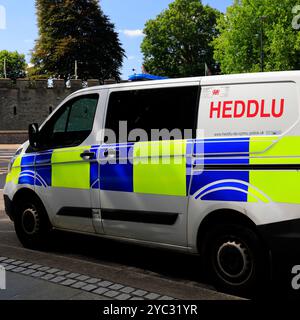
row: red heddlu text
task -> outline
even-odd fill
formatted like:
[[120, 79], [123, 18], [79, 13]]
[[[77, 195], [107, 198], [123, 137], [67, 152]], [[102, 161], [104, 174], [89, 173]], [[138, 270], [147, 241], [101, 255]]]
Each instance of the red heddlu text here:
[[240, 100], [234, 101], [227, 101], [211, 102], [210, 107], [210, 118], [257, 118], [255, 117], [264, 118], [280, 118], [283, 116], [285, 109], [285, 99], [277, 100], [273, 98], [271, 103], [267, 104], [265, 99], [260, 100], [252, 100], [244, 101]]

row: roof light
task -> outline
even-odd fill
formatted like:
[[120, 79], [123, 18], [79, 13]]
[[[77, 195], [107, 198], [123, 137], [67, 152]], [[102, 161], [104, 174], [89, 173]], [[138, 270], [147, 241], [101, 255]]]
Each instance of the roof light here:
[[163, 80], [168, 79], [167, 77], [155, 76], [156, 75], [146, 74], [137, 74], [133, 75], [129, 77], [129, 81], [141, 81], [158, 80]]

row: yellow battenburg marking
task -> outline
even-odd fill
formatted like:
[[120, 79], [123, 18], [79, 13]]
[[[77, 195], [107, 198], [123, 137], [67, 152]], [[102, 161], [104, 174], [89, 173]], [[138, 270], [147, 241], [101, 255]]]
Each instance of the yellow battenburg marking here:
[[[300, 173], [295, 170], [265, 170], [253, 170], [249, 172], [250, 177], [249, 178], [250, 184], [254, 186], [269, 197], [273, 202], [300, 204]], [[296, 136], [288, 136], [280, 139], [272, 138], [256, 137], [250, 139], [250, 164], [262, 164], [266, 165], [283, 164], [300, 164], [300, 137]], [[249, 194], [248, 198], [248, 202], [256, 202], [257, 200]], [[249, 188], [249, 193], [254, 190]]]
[[6, 179], [6, 183], [12, 182], [13, 183], [17, 185], [19, 180], [19, 178], [21, 171], [21, 161], [22, 157], [20, 154], [15, 160], [12, 166], [10, 173], [8, 173]]
[[90, 162], [84, 162], [80, 155], [83, 151], [91, 149], [89, 146], [82, 147], [70, 148], [54, 150], [52, 156], [52, 187], [62, 188], [85, 189], [90, 189]]
[[137, 143], [135, 144], [133, 158], [134, 156], [133, 174], [134, 188], [134, 193], [154, 194], [176, 196], [186, 196], [186, 141], [182, 140], [176, 141], [145, 142]]
[[280, 139], [269, 137], [271, 138], [258, 137], [250, 139], [250, 164], [300, 164], [300, 137], [296, 136], [288, 136]]
[[250, 140], [250, 154], [256, 153], [260, 153], [264, 152], [278, 141], [278, 137], [274, 136], [275, 137], [266, 137], [260, 136], [262, 137], [251, 137]]
[[[257, 187], [275, 202], [300, 204], [300, 187], [299, 189], [300, 181], [300, 172], [296, 171], [250, 171], [250, 180], [251, 184]], [[248, 198], [249, 203], [250, 202]]]
[[258, 190], [250, 186], [248, 190], [248, 197], [247, 202], [256, 202], [260, 201], [266, 203], [270, 202], [269, 201], [269, 199], [263, 194]]
[[250, 194], [249, 192], [247, 195], [247, 202], [250, 203], [257, 203], [258, 201], [258, 199]]

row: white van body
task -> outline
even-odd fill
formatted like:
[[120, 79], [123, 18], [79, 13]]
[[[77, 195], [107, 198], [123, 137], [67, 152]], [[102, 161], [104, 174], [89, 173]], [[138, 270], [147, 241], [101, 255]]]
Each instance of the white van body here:
[[[268, 254], [274, 250], [274, 239], [291, 238], [292, 242], [299, 237], [300, 217], [300, 124], [299, 120], [300, 72], [278, 72], [274, 73], [250, 74], [126, 83], [94, 87], [81, 90], [68, 97], [45, 122], [40, 128], [40, 132], [49, 132], [68, 141], [67, 127], [79, 125], [75, 113], [85, 118], [77, 141], [64, 145], [55, 144], [40, 148], [31, 148], [28, 141], [21, 147], [12, 161], [4, 191], [7, 214], [16, 222], [18, 202], [34, 194], [45, 210], [53, 228], [88, 234], [196, 253], [202, 253], [202, 242], [209, 246], [204, 238], [215, 226], [219, 227], [228, 220], [232, 224], [250, 229], [264, 245]], [[126, 120], [126, 113], [141, 123], [147, 123], [147, 114], [155, 122], [150, 103], [139, 117], [133, 114], [141, 101], [159, 102], [159, 97], [165, 101], [155, 112], [158, 120], [164, 107], [169, 108], [168, 99], [174, 106], [174, 112], [161, 118], [172, 120], [185, 119], [186, 123], [194, 118], [194, 126], [185, 129], [197, 129], [197, 134], [187, 139], [174, 139], [167, 141], [123, 141], [110, 144], [105, 143], [105, 129], [109, 121]], [[244, 262], [241, 272], [251, 267], [245, 262], [252, 245], [239, 243], [238, 239], [243, 237], [238, 236], [228, 239], [217, 248], [217, 274], [223, 273], [223, 282], [233, 287], [246, 284], [250, 277], [248, 273], [239, 283], [233, 283], [229, 272], [220, 260], [227, 249], [236, 251], [237, 258]], [[142, 163], [148, 157], [147, 150], [153, 144], [157, 146], [153, 155], [155, 163]], [[88, 115], [86, 108], [85, 103], [92, 107], [95, 115]], [[29, 223], [28, 237], [37, 229]], [[169, 164], [163, 164], [164, 157], [172, 158]], [[159, 150], [164, 144], [168, 145], [168, 152]], [[69, 113], [69, 120], [65, 120], [64, 107]], [[175, 93], [187, 94], [180, 100]], [[141, 99], [133, 103], [130, 110], [130, 99]], [[108, 158], [117, 162], [113, 164], [106, 163]], [[124, 119], [115, 119], [121, 113]], [[55, 121], [54, 129], [48, 124]], [[87, 128], [92, 117], [92, 127]], [[125, 164], [117, 163], [123, 159]]]

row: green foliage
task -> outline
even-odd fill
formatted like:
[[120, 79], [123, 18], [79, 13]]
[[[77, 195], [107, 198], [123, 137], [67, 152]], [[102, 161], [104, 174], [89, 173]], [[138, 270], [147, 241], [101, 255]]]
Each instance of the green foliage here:
[[74, 76], [75, 60], [78, 60], [78, 74], [81, 79], [93, 78], [101, 80], [111, 78], [119, 79], [124, 53], [119, 40], [118, 35], [114, 30], [114, 26], [100, 8], [98, 0], [36, 0], [36, 5], [38, 18], [39, 34], [32, 57], [32, 61], [36, 74], [51, 74], [60, 76], [66, 78], [70, 75]]
[[208, 6], [204, 6], [199, 0], [176, 0], [168, 6], [169, 8], [157, 16], [155, 20], [150, 20], [146, 23], [144, 31], [145, 37], [141, 46], [142, 51], [144, 55], [144, 66], [148, 72], [159, 75], [172, 77], [204, 75], [205, 70], [205, 62], [213, 70], [215, 66], [213, 55], [213, 49], [210, 44], [217, 34], [216, 27], [216, 21], [220, 14], [218, 11]]
[[295, 0], [235, 0], [234, 4], [227, 9], [226, 15], [220, 17], [218, 21], [218, 29], [221, 35], [213, 41], [213, 45], [215, 49], [215, 59], [220, 62], [222, 73], [228, 74], [233, 73], [256, 72], [260, 71], [260, 44], [261, 28], [262, 22], [264, 27], [264, 43], [265, 71], [274, 71], [300, 69], [300, 33], [292, 28], [293, 15], [292, 10], [296, 3]]
[[26, 65], [25, 56], [24, 54], [20, 54], [16, 51], [14, 52], [10, 52], [6, 50], [2, 50], [4, 51], [0, 51], [0, 78], [4, 78], [4, 60], [6, 60], [6, 66], [7, 78], [15, 79], [20, 78], [24, 78], [25, 76], [25, 71]]
[[51, 74], [47, 74], [43, 73], [44, 74], [39, 74], [38, 70], [33, 66], [29, 67], [28, 67], [26, 71], [27, 71], [27, 78], [31, 80], [38, 80], [49, 79], [51, 76]]

